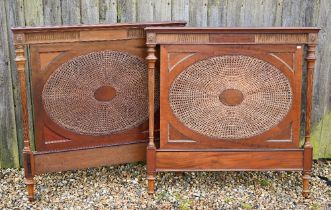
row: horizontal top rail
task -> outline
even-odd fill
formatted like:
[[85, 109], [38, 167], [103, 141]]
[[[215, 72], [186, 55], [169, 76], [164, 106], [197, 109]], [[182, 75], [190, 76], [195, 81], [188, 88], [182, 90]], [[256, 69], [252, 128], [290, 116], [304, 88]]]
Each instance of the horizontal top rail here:
[[77, 25], [70, 25], [48, 26], [40, 26], [18, 27], [12, 27], [11, 30], [15, 33], [23, 33], [28, 32], [26, 33], [45, 31], [51, 31], [82, 30], [90, 30], [91, 28], [95, 29], [124, 28], [128, 28], [130, 27], [135, 28], [139, 27], [156, 26], [160, 26], [167, 25], [165, 26], [177, 25], [175, 26], [182, 25], [182, 26], [187, 25], [185, 21], [167, 21], [163, 22], [154, 22], [132, 23], [125, 23], [103, 24], [95, 24], [89, 25], [85, 24]]
[[157, 31], [158, 33], [177, 32], [185, 33], [183, 32], [192, 33], [245, 33], [296, 33], [318, 33], [320, 29], [321, 28], [315, 27], [249, 27], [251, 28], [243, 27], [229, 27], [225, 28], [213, 27], [163, 27], [147, 27], [146, 26], [145, 31], [149, 32], [153, 32]]

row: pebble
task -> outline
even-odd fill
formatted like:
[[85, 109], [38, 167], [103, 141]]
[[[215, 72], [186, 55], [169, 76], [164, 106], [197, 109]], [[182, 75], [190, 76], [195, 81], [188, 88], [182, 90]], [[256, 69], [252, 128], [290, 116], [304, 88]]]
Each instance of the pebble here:
[[76, 170], [65, 172], [52, 173], [36, 176], [36, 201], [31, 203], [27, 199], [27, 195], [24, 182], [22, 169], [0, 169], [0, 209], [132, 209], [315, 209], [331, 209], [331, 186], [327, 186], [326, 182], [317, 176], [327, 177], [331, 181], [331, 161], [315, 161], [311, 183], [311, 199], [304, 199], [301, 194], [302, 186], [301, 172], [185, 172], [183, 176], [177, 176], [173, 173], [157, 173], [155, 195], [147, 195], [146, 166], [142, 163], [121, 165], [82, 170]]

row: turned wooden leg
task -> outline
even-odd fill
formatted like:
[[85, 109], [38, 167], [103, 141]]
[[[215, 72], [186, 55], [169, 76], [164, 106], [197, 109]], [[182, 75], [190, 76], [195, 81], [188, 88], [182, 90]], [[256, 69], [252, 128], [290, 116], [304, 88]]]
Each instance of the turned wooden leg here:
[[155, 186], [155, 174], [152, 173], [147, 175], [149, 176], [147, 177], [148, 181], [148, 194], [154, 194]]
[[312, 108], [313, 76], [315, 61], [316, 59], [315, 54], [316, 48], [317, 34], [309, 34], [309, 38], [308, 51], [306, 58], [307, 62], [307, 81], [306, 94], [306, 98], [305, 133], [305, 139], [303, 156], [303, 197], [308, 198], [310, 193], [309, 186], [309, 181], [311, 178], [312, 164], [313, 152], [313, 148], [311, 142], [311, 118]]
[[24, 147], [23, 150], [25, 179], [25, 183], [27, 187], [28, 193], [28, 198], [31, 202], [35, 200], [34, 191], [34, 159], [33, 154], [30, 147], [29, 126], [29, 116], [28, 109], [26, 85], [25, 70], [25, 60], [26, 62], [25, 53], [25, 46], [21, 43], [23, 34], [19, 34], [15, 36], [18, 39], [15, 39], [16, 57], [15, 59], [20, 83], [20, 88], [22, 108], [23, 132]]
[[34, 185], [34, 179], [32, 178], [25, 178], [25, 183], [27, 188], [28, 194], [28, 198], [30, 202], [36, 201], [35, 200]]
[[309, 186], [309, 182], [311, 179], [311, 172], [305, 171], [304, 170], [302, 178], [303, 180], [303, 190], [302, 194], [304, 197], [305, 198], [309, 198], [310, 194]]
[[[311, 145], [306, 145], [306, 146], [304, 149], [304, 160], [303, 166], [304, 164], [303, 171], [303, 177], [302, 175], [303, 183], [303, 190], [302, 194], [304, 197], [305, 198], [309, 198], [310, 194], [309, 185], [310, 179], [311, 181], [312, 163], [313, 149]], [[310, 142], [309, 140], [308, 142]]]
[[147, 171], [148, 189], [148, 194], [154, 194], [155, 186], [155, 155], [156, 151], [155, 147], [150, 147], [150, 145], [147, 149]]
[[25, 182], [27, 189], [29, 202], [30, 200], [31, 202], [35, 200], [34, 185], [34, 179], [33, 156], [31, 152], [29, 151], [25, 151], [24, 154], [24, 164]]
[[[147, 148], [147, 171], [148, 189], [148, 193], [150, 194], [154, 194], [155, 182], [155, 170], [156, 147], [154, 141], [154, 116], [155, 92], [154, 94], [155, 88], [155, 65], [157, 58], [155, 55], [155, 44], [149, 45], [151, 44], [147, 44], [147, 49], [148, 55], [146, 58], [148, 65], [148, 88], [149, 110], [149, 142]], [[155, 36], [150, 34], [146, 36], [148, 41]]]

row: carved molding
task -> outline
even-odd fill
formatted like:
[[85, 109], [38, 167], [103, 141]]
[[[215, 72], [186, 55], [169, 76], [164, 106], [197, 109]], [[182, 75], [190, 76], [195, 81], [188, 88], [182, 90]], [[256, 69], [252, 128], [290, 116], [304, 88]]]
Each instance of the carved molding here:
[[138, 38], [142, 38], [146, 37], [144, 29], [140, 28], [132, 28], [134, 29], [122, 30], [124, 29], [112, 30], [93, 30], [87, 31], [89, 30], [77, 31], [64, 31], [66, 32], [61, 31], [41, 32], [30, 33], [24, 34], [15, 34], [14, 37], [15, 43], [25, 43], [29, 44], [30, 43], [34, 44], [35, 43], [43, 43], [66, 42], [88, 41], [109, 40], [118, 40]]
[[146, 37], [144, 29], [140, 28], [136, 28], [134, 29], [129, 29], [127, 32], [127, 37], [130, 38], [142, 38]]
[[34, 33], [26, 34], [25, 39], [26, 42], [30, 43], [34, 43], [45, 42], [45, 41], [50, 42], [57, 42], [70, 41], [74, 41], [79, 40], [79, 32], [73, 31], [69, 31], [67, 32], [52, 32]]
[[17, 44], [23, 44], [25, 42], [25, 38], [24, 34], [14, 34], [14, 43]]
[[308, 38], [307, 34], [256, 34], [255, 37], [255, 43], [307, 43], [308, 39]]
[[156, 34], [154, 33], [148, 33], [146, 36], [146, 42], [149, 43], [155, 43], [156, 41]]
[[[153, 43], [168, 44], [172, 43], [183, 44], [191, 44], [189, 43], [196, 44], [227, 44], [236, 43], [239, 41], [232, 40], [228, 37], [235, 36], [239, 36], [235, 34], [219, 34], [199, 33], [195, 34], [189, 33], [178, 34], [164, 33], [160, 33], [155, 35], [155, 33], [149, 33], [147, 40], [148, 43]], [[251, 40], [249, 36], [240, 35], [241, 39], [239, 42], [243, 43], [262, 44], [267, 44], [271, 43], [280, 44], [284, 43], [285, 44], [295, 43], [296, 44], [300, 43], [317, 42], [317, 34], [309, 34], [256, 34], [251, 36]]]
[[192, 34], [186, 33], [188, 34], [158, 34], [156, 35], [156, 39], [158, 43], [209, 43], [209, 34]]
[[308, 40], [309, 44], [317, 44], [318, 40], [318, 35], [315, 33], [310, 33], [308, 36]]

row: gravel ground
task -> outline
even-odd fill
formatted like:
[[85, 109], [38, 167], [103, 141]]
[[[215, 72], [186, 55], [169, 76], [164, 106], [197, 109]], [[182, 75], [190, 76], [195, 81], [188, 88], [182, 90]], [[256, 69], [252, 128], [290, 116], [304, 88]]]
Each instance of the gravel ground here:
[[311, 186], [312, 194], [311, 199], [305, 200], [301, 195], [302, 188], [300, 172], [194, 172], [186, 172], [181, 176], [177, 176], [173, 173], [158, 173], [156, 183], [157, 190], [154, 196], [148, 195], [146, 191], [146, 169], [144, 163], [130, 164], [58, 173], [52, 173], [36, 177], [36, 191], [37, 201], [32, 203], [27, 202], [25, 187], [23, 181], [23, 171], [16, 169], [6, 169], [0, 171], [0, 209], [315, 209], [331, 209], [331, 186], [317, 176], [327, 177], [331, 181], [331, 161], [320, 161], [314, 163], [314, 169]]

